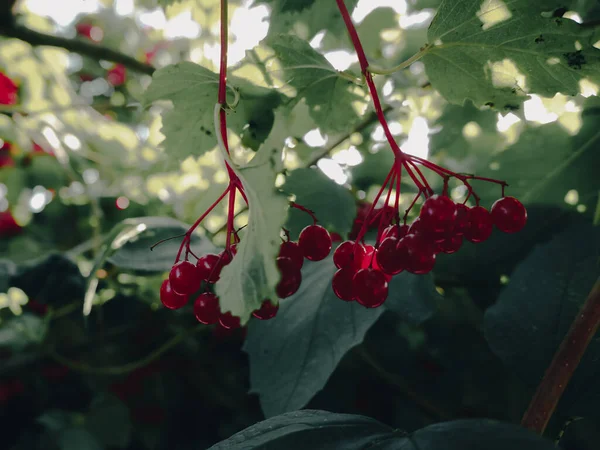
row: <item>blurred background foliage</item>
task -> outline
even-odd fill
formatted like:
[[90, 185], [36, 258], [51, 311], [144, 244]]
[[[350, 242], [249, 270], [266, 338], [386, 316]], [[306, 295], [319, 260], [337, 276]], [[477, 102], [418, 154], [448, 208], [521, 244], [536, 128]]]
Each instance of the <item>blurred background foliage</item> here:
[[[196, 327], [190, 310], [167, 312], [159, 303], [158, 288], [176, 253], [176, 240], [147, 253], [152, 242], [183, 232], [226, 186], [227, 177], [219, 164], [213, 137], [195, 141], [196, 153], [162, 148], [161, 114], [170, 107], [165, 101], [146, 106], [143, 95], [154, 69], [189, 60], [216, 72], [218, 57], [218, 0], [17, 0], [12, 9], [17, 26], [27, 31], [17, 40], [5, 26], [0, 27], [0, 71], [16, 83], [19, 97], [0, 106], [0, 449], [204, 449], [282, 408], [261, 406], [257, 396], [250, 393], [249, 365], [274, 357], [260, 354], [256, 342], [298, 339], [280, 328], [229, 331], [216, 327]], [[529, 226], [518, 236], [495, 236], [476, 248], [468, 244], [456, 255], [440, 257], [433, 277], [422, 286], [408, 279], [393, 288], [397, 298], [381, 316], [371, 317], [364, 342], [346, 342], [339, 365], [302, 375], [320, 380], [296, 404], [335, 411], [361, 413], [410, 431], [440, 420], [463, 417], [491, 417], [517, 422], [535, 384], [502, 365], [484, 338], [484, 310], [495, 303], [515, 268], [539, 245], [551, 245], [557, 235], [574, 226], [583, 226], [583, 236], [597, 236], [600, 156], [598, 84], [581, 79], [579, 95], [531, 96], [518, 111], [508, 112], [449, 103], [429, 84], [422, 61], [408, 69], [377, 79], [392, 131], [404, 150], [430, 159], [453, 170], [504, 179], [529, 208]], [[231, 1], [230, 75], [278, 92], [259, 99], [230, 143], [242, 155], [250, 155], [267, 136], [273, 121], [265, 112], [284, 102], [290, 107], [283, 173], [278, 185], [316, 213], [331, 231], [347, 237], [365, 202], [371, 200], [392, 163], [383, 132], [370, 112], [364, 90], [356, 86], [342, 124], [315, 120], [309, 97], [294, 104], [295, 88], [267, 40], [288, 31], [308, 41], [338, 70], [360, 71], [333, 1], [326, 7], [319, 2]], [[427, 42], [427, 28], [440, 2], [433, 0], [359, 0], [353, 14], [371, 63], [388, 67], [406, 60]], [[220, 206], [204, 223], [194, 245], [201, 253], [223, 244], [224, 209]], [[566, 449], [587, 449], [599, 441], [593, 417], [571, 425], [562, 442]], [[597, 1], [573, 1], [565, 16], [578, 21], [597, 19], [600, 10]], [[330, 311], [299, 309], [311, 320], [340, 316], [349, 304]], [[39, 34], [59, 36], [66, 48], [28, 43]], [[287, 220], [292, 234], [297, 235], [306, 218], [294, 211]], [[252, 369], [278, 377], [288, 368], [284, 360], [270, 368]], [[500, 192], [482, 185], [480, 194], [488, 208]], [[108, 62], [107, 48], [138, 61]], [[84, 296], [95, 308], [85, 319], [81, 314]], [[558, 417], [548, 433], [556, 433], [570, 412]], [[70, 42], [85, 42], [87, 51], [69, 51]], [[532, 294], [523, 288], [513, 296], [527, 302]], [[298, 297], [309, 302], [319, 294], [309, 289]], [[251, 385], [259, 394], [268, 377]], [[402, 295], [411, 291], [419, 310]], [[465, 193], [457, 185], [451, 192], [457, 199]], [[243, 210], [236, 219], [239, 227], [246, 222]], [[585, 246], [591, 237], [572, 246]], [[121, 242], [107, 250], [107, 242]]]

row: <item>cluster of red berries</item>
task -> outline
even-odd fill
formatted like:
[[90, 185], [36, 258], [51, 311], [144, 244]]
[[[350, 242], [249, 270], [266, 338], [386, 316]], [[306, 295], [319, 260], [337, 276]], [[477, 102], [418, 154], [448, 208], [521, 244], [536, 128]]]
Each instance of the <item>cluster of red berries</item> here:
[[380, 232], [375, 247], [350, 240], [344, 242], [334, 251], [334, 263], [338, 269], [332, 281], [332, 287], [337, 297], [346, 301], [356, 300], [361, 305], [371, 308], [379, 306], [386, 301], [388, 293], [388, 283], [392, 277], [404, 271], [416, 274], [424, 274], [430, 272], [435, 264], [437, 254], [442, 253], [451, 254], [457, 252], [465, 239], [473, 243], [483, 242], [490, 237], [494, 225], [501, 231], [508, 233], [518, 232], [524, 227], [528, 215], [525, 208], [515, 197], [504, 197], [496, 201], [490, 211], [481, 206], [468, 207], [463, 204], [457, 204], [445, 195], [432, 195], [424, 202], [419, 215], [411, 225], [390, 224]]

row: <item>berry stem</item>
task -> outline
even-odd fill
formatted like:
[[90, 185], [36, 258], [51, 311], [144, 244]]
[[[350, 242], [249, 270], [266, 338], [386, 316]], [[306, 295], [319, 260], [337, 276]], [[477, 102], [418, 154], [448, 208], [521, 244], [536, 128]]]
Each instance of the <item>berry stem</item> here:
[[[316, 225], [318, 221], [318, 220], [314, 212], [307, 208], [299, 204], [294, 202], [290, 202], [290, 206], [306, 213], [311, 216], [314, 225]], [[289, 236], [288, 234], [288, 238], [289, 240]]]
[[233, 229], [234, 216], [235, 206], [235, 199], [237, 188], [236, 186], [232, 184], [229, 189], [229, 198], [227, 220], [226, 245], [225, 249], [228, 253], [231, 245], [231, 237]]
[[572, 324], [570, 329], [564, 338], [544, 376], [527, 410], [522, 419], [521, 425], [542, 435], [560, 399], [588, 346], [600, 326], [600, 277], [590, 292], [584, 304]]
[[354, 242], [360, 242], [366, 233], [369, 223], [369, 219], [371, 216], [375, 207], [381, 196], [392, 176], [395, 171], [395, 167], [392, 167], [385, 179], [383, 184], [378, 192], [367, 213], [364, 220], [357, 237]]

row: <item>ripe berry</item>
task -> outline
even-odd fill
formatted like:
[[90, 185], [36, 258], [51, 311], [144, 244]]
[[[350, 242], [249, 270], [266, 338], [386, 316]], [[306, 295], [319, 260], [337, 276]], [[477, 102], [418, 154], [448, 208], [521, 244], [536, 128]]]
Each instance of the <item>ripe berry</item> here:
[[198, 322], [205, 324], [213, 324], [218, 322], [220, 314], [219, 302], [218, 298], [215, 294], [206, 292], [198, 296], [194, 303], [194, 313]]
[[160, 292], [160, 299], [162, 303], [166, 308], [173, 309], [177, 309], [181, 308], [187, 304], [188, 300], [188, 296], [186, 295], [179, 294], [173, 290], [171, 284], [168, 280], [164, 280], [161, 285]]
[[525, 226], [527, 219], [527, 211], [520, 201], [513, 197], [504, 197], [496, 201], [491, 208], [491, 214], [494, 225], [500, 230], [506, 233], [514, 233], [520, 231]]
[[353, 288], [355, 295], [356, 301], [363, 306], [370, 308], [378, 307], [384, 303], [387, 298], [388, 292], [388, 284], [383, 272], [370, 268], [366, 268], [358, 271], [353, 278]]
[[198, 259], [196, 266], [197, 268], [197, 275], [200, 280], [206, 281], [210, 283], [214, 283], [219, 280], [221, 270], [223, 266], [223, 261], [220, 261], [220, 255], [214, 254], [207, 254]]
[[279, 257], [286, 257], [291, 259], [297, 269], [301, 269], [303, 265], [304, 257], [301, 249], [297, 242], [288, 241], [282, 243], [280, 247]]
[[266, 298], [263, 302], [260, 308], [253, 312], [253, 316], [258, 319], [263, 320], [267, 320], [271, 319], [276, 316], [279, 308], [278, 304], [276, 305]]
[[15, 105], [18, 101], [18, 87], [14, 81], [10, 77], [6, 76], [3, 72], [0, 72], [0, 104], [7, 105]]
[[400, 250], [406, 252], [406, 270], [414, 274], [424, 274], [430, 272], [433, 268], [435, 264], [435, 250], [432, 244], [425, 236], [418, 234], [409, 234], [400, 241], [398, 245]]
[[241, 325], [241, 321], [239, 317], [235, 316], [232, 315], [231, 312], [225, 312], [227, 313], [220, 314], [218, 321], [223, 328], [230, 329], [239, 328]]
[[403, 247], [398, 248], [399, 239], [392, 237], [387, 237], [381, 244], [376, 253], [375, 259], [380, 270], [389, 275], [395, 275], [401, 272], [406, 268], [407, 260], [407, 255]]
[[488, 210], [480, 206], [476, 206], [469, 209], [469, 225], [464, 235], [470, 242], [477, 243], [483, 242], [489, 238], [493, 229], [493, 223], [491, 215]]
[[419, 215], [423, 229], [435, 234], [442, 233], [447, 233], [453, 229], [457, 213], [456, 204], [448, 197], [444, 195], [439, 195], [435, 194], [427, 199], [424, 203], [422, 207]]
[[350, 301], [354, 300], [353, 278], [355, 273], [353, 270], [346, 268], [337, 270], [333, 277], [332, 282], [332, 287], [334, 292], [336, 296], [342, 300], [346, 301]]
[[358, 269], [365, 255], [365, 248], [361, 245], [356, 245], [354, 241], [348, 240], [339, 245], [334, 252], [333, 257], [333, 262], [337, 268], [349, 268], [354, 270]]
[[457, 216], [454, 225], [453, 233], [456, 235], [463, 235], [468, 227], [469, 225], [469, 219], [468, 215], [469, 209], [466, 205], [462, 204], [456, 204]]
[[223, 266], [228, 265], [233, 259], [233, 258], [237, 252], [237, 248], [236, 248], [235, 244], [231, 246], [230, 247], [229, 251], [225, 250], [218, 255], [220, 259], [220, 265]]
[[279, 298], [286, 298], [296, 293], [300, 286], [302, 279], [301, 272], [294, 264], [290, 258], [284, 257], [279, 257], [277, 260], [277, 265], [281, 274], [281, 278], [276, 288], [276, 292]]
[[374, 262], [375, 258], [375, 249], [372, 245], [366, 244], [368, 245], [364, 245], [365, 254], [362, 260], [360, 267], [362, 269], [364, 269], [372, 266], [372, 262]]
[[391, 237], [398, 239], [400, 239], [405, 236], [408, 232], [410, 227], [407, 225], [390, 225], [384, 229], [381, 236], [381, 242], [383, 242], [386, 238]]
[[299, 239], [299, 244], [305, 258], [312, 261], [319, 261], [327, 257], [331, 249], [332, 245], [331, 237], [328, 231], [324, 228], [318, 225], [311, 225], [304, 228], [300, 234]]
[[198, 271], [195, 265], [188, 261], [180, 261], [173, 266], [169, 275], [169, 279], [172, 289], [179, 294], [186, 295], [193, 293], [199, 289], [202, 280], [198, 275]]
[[126, 67], [122, 64], [117, 64], [107, 72], [107, 81], [113, 86], [119, 86], [125, 83], [126, 79]]
[[448, 237], [443, 241], [437, 244], [439, 251], [447, 254], [451, 254], [457, 252], [460, 248], [462, 244], [463, 237], [459, 235], [455, 235]]

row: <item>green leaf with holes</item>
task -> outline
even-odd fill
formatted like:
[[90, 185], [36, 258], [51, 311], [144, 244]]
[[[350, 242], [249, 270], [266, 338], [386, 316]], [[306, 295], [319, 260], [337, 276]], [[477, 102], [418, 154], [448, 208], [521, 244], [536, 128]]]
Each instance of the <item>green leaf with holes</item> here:
[[275, 286], [279, 281], [280, 275], [275, 263], [281, 241], [280, 233], [287, 217], [288, 199], [275, 188], [275, 178], [282, 168], [282, 151], [286, 134], [286, 119], [278, 109], [275, 115], [275, 122], [272, 132], [250, 163], [236, 171], [243, 184], [248, 201], [248, 224], [239, 234], [241, 239], [236, 256], [231, 263], [224, 268], [216, 285], [216, 293], [220, 299], [221, 310], [240, 317], [243, 324], [249, 319], [252, 312], [260, 307], [264, 299], [276, 299]]
[[263, 411], [267, 417], [304, 407], [316, 393], [322, 389], [344, 355], [353, 347], [361, 343], [365, 334], [383, 312], [383, 308], [367, 309], [355, 302], [348, 303], [336, 298], [330, 283], [336, 270], [331, 257], [319, 262], [305, 262], [302, 272], [302, 283], [297, 293], [282, 301], [276, 318], [269, 321], [253, 321], [250, 325], [244, 349], [250, 356], [250, 379], [251, 391], [259, 395]]
[[592, 30], [584, 27], [571, 20], [542, 13], [552, 8], [547, 2], [531, 2], [527, 0], [506, 1], [470, 0], [443, 0], [428, 31], [429, 46], [423, 58], [427, 74], [433, 86], [451, 103], [461, 104], [467, 99], [472, 99], [476, 106], [488, 105], [500, 110], [518, 110], [531, 93], [552, 97], [558, 92], [568, 95], [576, 95], [579, 91], [579, 81], [586, 77], [596, 82], [600, 82], [600, 50], [593, 47]]
[[324, 132], [338, 132], [347, 131], [359, 118], [353, 102], [364, 103], [364, 91], [351, 80], [341, 75], [327, 60], [324, 56], [311, 47], [309, 43], [295, 36], [289, 35], [279, 35], [269, 39], [269, 44], [275, 52], [282, 66], [284, 82], [297, 90], [296, 99], [304, 98], [309, 108], [311, 116]]
[[[189, 62], [183, 62], [157, 70], [154, 74], [152, 82], [144, 94], [145, 105], [162, 100], [170, 100], [174, 107], [163, 114], [163, 125], [161, 130], [165, 137], [163, 144], [171, 161], [179, 162], [190, 156], [199, 156], [212, 149], [216, 144], [214, 125], [214, 110], [218, 95], [218, 75], [202, 66]], [[281, 101], [281, 95], [274, 91], [254, 85], [245, 80], [228, 77], [227, 103], [233, 105], [235, 98], [234, 90], [239, 91], [239, 101], [233, 112], [228, 114], [228, 127], [237, 133], [241, 133], [244, 128], [250, 128], [254, 138], [251, 142], [255, 150], [268, 134], [273, 124], [273, 110]]]
[[[336, 232], [344, 236], [350, 231], [356, 212], [356, 205], [352, 193], [332, 180], [319, 170], [306, 168], [295, 170], [291, 172], [282, 188], [286, 193], [294, 194], [296, 198], [295, 202], [314, 212], [320, 224], [332, 232]], [[302, 229], [313, 223], [310, 215], [293, 207], [290, 212], [286, 225], [293, 239], [296, 239]]]

